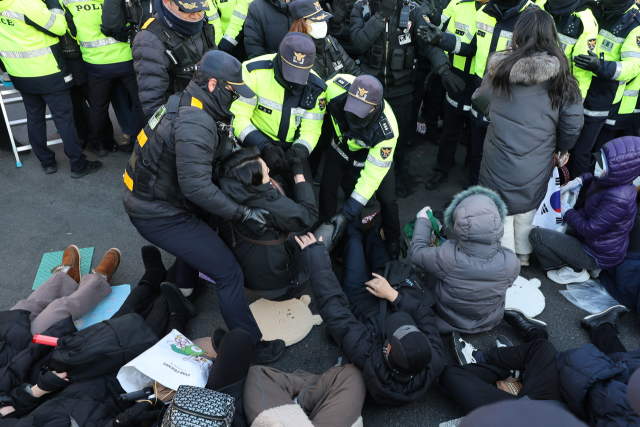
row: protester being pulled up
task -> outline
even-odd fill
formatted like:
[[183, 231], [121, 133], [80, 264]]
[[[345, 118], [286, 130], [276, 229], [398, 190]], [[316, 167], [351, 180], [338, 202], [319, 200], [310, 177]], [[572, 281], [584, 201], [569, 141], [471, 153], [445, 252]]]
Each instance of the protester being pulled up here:
[[269, 177], [269, 169], [260, 157], [260, 150], [256, 147], [250, 147], [235, 152], [224, 159], [219, 169], [220, 187], [225, 194], [239, 204], [268, 211], [272, 229], [261, 235], [254, 232], [240, 221], [221, 222], [219, 231], [222, 238], [230, 248], [243, 270], [246, 287], [252, 290], [262, 297], [271, 300], [282, 301], [297, 297], [309, 286], [309, 279], [300, 256], [300, 249], [294, 240], [292, 233], [304, 232], [317, 222], [318, 216], [312, 184], [305, 181], [301, 161], [297, 158], [292, 159], [290, 164], [295, 182], [293, 186], [293, 199], [289, 199], [281, 190], [280, 186]]
[[529, 266], [529, 254], [533, 251], [528, 237], [536, 211], [544, 198], [555, 161], [554, 155], [559, 153], [562, 165], [566, 160], [566, 153], [573, 147], [583, 125], [582, 97], [565, 55], [560, 48], [553, 19], [547, 12], [537, 7], [530, 7], [522, 13], [513, 31], [513, 43], [510, 50], [495, 53], [487, 60], [487, 70], [481, 86], [473, 97], [473, 101], [490, 120], [484, 147], [478, 184], [495, 190], [506, 203], [508, 214], [504, 223], [504, 236], [501, 244], [516, 253], [524, 266]]
[[440, 334], [455, 331], [466, 333], [477, 333], [489, 330], [496, 326], [503, 317], [507, 290], [519, 275], [520, 263], [513, 252], [500, 245], [500, 240], [503, 236], [503, 221], [507, 212], [505, 204], [496, 193], [483, 187], [474, 186], [456, 195], [444, 213], [444, 221], [447, 229], [452, 231], [456, 238], [446, 240], [441, 246], [431, 247], [432, 224], [427, 213], [432, 210], [427, 206], [418, 213], [410, 250], [412, 261], [428, 273], [427, 285], [435, 289], [436, 302], [435, 311]]
[[558, 284], [580, 283], [589, 280], [589, 271], [615, 267], [623, 261], [629, 245], [629, 233], [632, 229], [637, 210], [636, 200], [638, 192], [632, 182], [640, 174], [640, 137], [623, 137], [607, 142], [600, 151], [594, 154], [595, 162], [593, 173], [584, 173], [561, 188], [562, 193], [579, 190], [583, 186], [587, 189], [583, 207], [579, 206], [581, 197], [573, 209], [570, 204], [563, 202], [561, 207], [564, 221], [575, 231], [577, 237], [542, 228], [533, 229], [528, 237], [543, 269], [547, 270], [547, 277]]
[[[343, 276], [340, 284], [331, 268], [331, 263], [326, 248], [311, 235], [296, 238], [303, 249], [302, 255], [310, 275], [314, 296], [330, 337], [345, 351], [350, 361], [362, 371], [368, 391], [378, 404], [394, 406], [404, 406], [420, 398], [442, 371], [444, 364], [442, 344], [432, 309], [434, 298], [408, 266], [398, 261], [390, 261], [378, 227], [370, 226], [365, 239], [366, 252], [363, 246], [362, 222], [357, 217], [347, 229], [343, 258]], [[367, 259], [369, 260], [373, 277], [367, 273]], [[387, 272], [388, 280], [382, 276]]]

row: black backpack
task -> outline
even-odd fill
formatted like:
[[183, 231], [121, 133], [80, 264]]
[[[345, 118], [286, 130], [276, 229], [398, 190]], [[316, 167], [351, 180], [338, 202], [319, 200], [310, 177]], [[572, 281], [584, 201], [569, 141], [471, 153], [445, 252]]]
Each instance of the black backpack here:
[[60, 339], [51, 361], [50, 369], [59, 372], [66, 372], [70, 380], [77, 381], [117, 373], [121, 367], [157, 343], [159, 339], [147, 325], [142, 317], [134, 312], [114, 319], [106, 320]]

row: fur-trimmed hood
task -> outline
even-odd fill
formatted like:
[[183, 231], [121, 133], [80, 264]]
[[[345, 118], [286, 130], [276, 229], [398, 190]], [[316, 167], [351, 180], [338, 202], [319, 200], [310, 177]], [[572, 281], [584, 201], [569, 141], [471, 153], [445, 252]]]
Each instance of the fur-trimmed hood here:
[[459, 245], [469, 252], [476, 252], [475, 255], [480, 256], [485, 249], [480, 248], [474, 249], [473, 244], [479, 244], [485, 247], [489, 244], [492, 248], [487, 255], [492, 255], [497, 248], [504, 233], [503, 222], [507, 214], [507, 207], [498, 194], [492, 190], [479, 186], [474, 186], [457, 194], [445, 211], [444, 218], [445, 226], [455, 234]]
[[[531, 86], [540, 84], [550, 80], [557, 76], [560, 70], [560, 64], [557, 58], [546, 53], [547, 52], [537, 53], [531, 56], [522, 58], [515, 63], [512, 68], [510, 74], [510, 83]], [[501, 64], [513, 52], [509, 51], [497, 52], [490, 56], [487, 62], [487, 71], [492, 78]]]

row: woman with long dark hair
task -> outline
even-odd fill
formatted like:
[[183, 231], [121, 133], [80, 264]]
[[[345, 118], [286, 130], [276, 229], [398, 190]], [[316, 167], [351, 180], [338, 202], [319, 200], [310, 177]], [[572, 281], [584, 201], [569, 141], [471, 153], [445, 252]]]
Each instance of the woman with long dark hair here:
[[504, 223], [504, 236], [501, 243], [518, 255], [523, 266], [529, 266], [529, 254], [533, 251], [528, 237], [536, 211], [545, 196], [548, 181], [551, 176], [554, 165], [566, 163], [568, 152], [574, 145], [583, 125], [583, 113], [582, 100], [577, 81], [571, 72], [567, 58], [559, 47], [557, 31], [553, 20], [547, 12], [537, 7], [530, 7], [520, 17], [513, 31], [513, 43], [508, 50], [497, 52], [489, 57], [483, 83], [474, 96], [473, 101], [490, 119], [480, 171], [479, 183], [498, 192], [507, 205], [508, 215]]

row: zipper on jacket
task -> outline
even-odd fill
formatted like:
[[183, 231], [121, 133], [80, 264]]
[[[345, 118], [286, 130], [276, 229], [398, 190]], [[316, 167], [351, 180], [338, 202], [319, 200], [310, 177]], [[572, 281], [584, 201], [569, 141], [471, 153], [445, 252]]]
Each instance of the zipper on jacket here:
[[385, 23], [385, 43], [384, 60], [383, 77], [384, 83], [384, 87], [387, 87], [387, 74], [388, 60], [387, 62], [388, 56], [388, 44], [389, 44], [388, 40], [389, 24], [387, 20]]
[[226, 415], [225, 417], [221, 416], [214, 416], [208, 415], [184, 408], [172, 402], [172, 406], [177, 410], [184, 413], [202, 418], [209, 420], [218, 421], [225, 421], [225, 423], [227, 419]]

